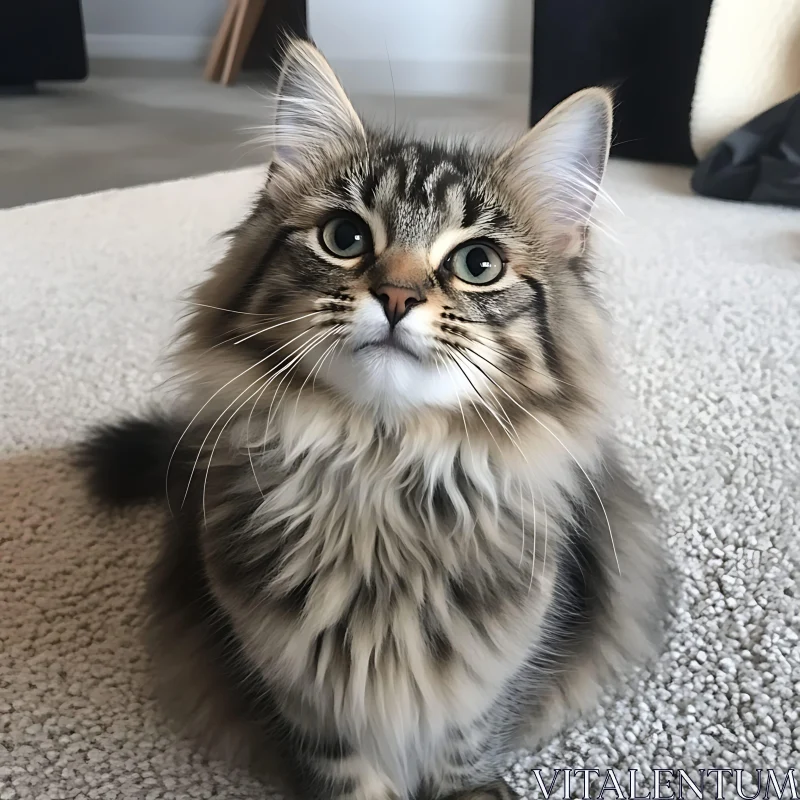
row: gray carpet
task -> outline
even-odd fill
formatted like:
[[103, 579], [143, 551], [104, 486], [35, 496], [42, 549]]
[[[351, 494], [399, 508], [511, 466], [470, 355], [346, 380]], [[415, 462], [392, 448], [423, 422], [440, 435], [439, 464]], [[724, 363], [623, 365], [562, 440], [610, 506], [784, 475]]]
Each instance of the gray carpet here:
[[[652, 769], [738, 768], [784, 770], [800, 761], [800, 349], [800, 217], [797, 212], [707, 201], [688, 196], [686, 171], [614, 163], [608, 187], [626, 214], [608, 217], [619, 241], [607, 242], [604, 283], [614, 313], [619, 370], [630, 399], [619, 415], [620, 435], [665, 520], [665, 536], [684, 581], [677, 616], [664, 656], [655, 668], [635, 675], [591, 717], [577, 723], [536, 756], [523, 756], [511, 767], [512, 782], [530, 797], [542, 796], [529, 770], [542, 767], [546, 785], [554, 768], [617, 768], [621, 779], [639, 768], [641, 795], [652, 788]], [[250, 170], [68, 199], [0, 212], [0, 781], [0, 800], [23, 798], [261, 799], [269, 795], [255, 780], [218, 763], [209, 763], [173, 735], [151, 697], [151, 677], [140, 641], [139, 591], [159, 535], [159, 514], [146, 510], [117, 516], [99, 512], [89, 503], [63, 452], [86, 424], [141, 404], [168, 374], [155, 363], [171, 335], [179, 294], [202, 273], [222, 247], [212, 237], [240, 216], [258, 177]], [[581, 780], [573, 780], [573, 793], [583, 795]], [[564, 796], [560, 777], [553, 796]]]

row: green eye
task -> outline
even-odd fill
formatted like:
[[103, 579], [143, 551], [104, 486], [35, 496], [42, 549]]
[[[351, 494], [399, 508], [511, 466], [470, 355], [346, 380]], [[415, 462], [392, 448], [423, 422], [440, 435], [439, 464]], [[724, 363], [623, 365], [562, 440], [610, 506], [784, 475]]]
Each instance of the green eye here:
[[323, 225], [320, 232], [320, 243], [329, 254], [338, 258], [349, 259], [356, 258], [371, 250], [371, 240], [368, 226], [359, 218], [355, 216], [345, 215], [332, 218]]
[[477, 285], [489, 284], [500, 277], [504, 269], [504, 262], [501, 256], [494, 247], [483, 241], [473, 241], [460, 246], [449, 255], [446, 262], [452, 273], [465, 282]]

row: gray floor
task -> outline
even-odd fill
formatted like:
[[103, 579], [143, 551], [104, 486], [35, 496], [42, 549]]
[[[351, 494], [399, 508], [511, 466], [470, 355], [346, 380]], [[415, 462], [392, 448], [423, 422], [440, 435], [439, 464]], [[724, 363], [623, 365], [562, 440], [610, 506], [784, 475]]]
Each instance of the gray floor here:
[[[90, 77], [85, 83], [40, 85], [37, 95], [0, 98], [0, 207], [9, 207], [43, 200], [206, 173], [260, 163], [266, 158], [263, 149], [253, 142], [253, 127], [270, 121], [271, 83], [267, 76], [245, 76], [238, 86], [224, 87], [203, 82], [201, 66], [169, 63], [110, 61], [93, 63]], [[526, 107], [525, 97], [482, 98], [398, 97], [355, 97], [355, 103], [368, 119], [399, 125], [411, 124], [425, 132], [506, 133], [524, 128]]]

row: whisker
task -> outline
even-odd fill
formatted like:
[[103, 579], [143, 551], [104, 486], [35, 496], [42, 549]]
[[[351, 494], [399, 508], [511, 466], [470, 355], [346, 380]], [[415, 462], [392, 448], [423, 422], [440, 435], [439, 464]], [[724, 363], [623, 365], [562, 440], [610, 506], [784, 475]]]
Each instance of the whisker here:
[[[322, 367], [324, 364], [324, 359], [312, 381], [312, 393], [315, 392], [316, 381], [317, 377], [321, 374]], [[341, 345], [344, 341], [344, 338], [340, 338], [335, 341], [333, 345], [333, 349], [331, 355], [335, 353], [337, 347]]]
[[[250, 399], [258, 393], [258, 389], [253, 391], [250, 397], [246, 398], [230, 415], [222, 426], [212, 447], [210, 456], [206, 465], [203, 482], [201, 502], [201, 506], [203, 515], [204, 526], [207, 527], [206, 504], [206, 497], [208, 477], [211, 471], [213, 459], [216, 449], [228, 425], [245, 406]], [[246, 391], [261, 379], [257, 379], [244, 391]], [[211, 429], [217, 424], [222, 415], [220, 414]]]
[[[578, 389], [576, 385], [537, 369], [531, 364], [509, 355], [495, 348], [491, 347], [479, 336], [472, 334], [468, 334], [458, 331], [452, 331], [468, 341], [474, 340], [489, 350], [529, 368], [535, 373], [554, 381]], [[470, 351], [499, 371], [508, 377], [524, 386], [526, 385], [515, 377], [470, 347]]]
[[272, 404], [277, 397], [277, 393], [285, 381], [292, 376], [299, 362], [299, 361], [292, 364], [292, 368], [281, 380], [276, 388], [273, 400], [270, 405], [270, 412], [267, 421], [268, 426], [277, 415], [281, 405], [288, 391], [291, 382], [287, 382], [275, 407], [274, 414], [272, 412]]
[[498, 343], [497, 342], [472, 332], [468, 333], [460, 330], [453, 330], [451, 325], [451, 330], [448, 332], [472, 342], [477, 342], [491, 351], [513, 362], [524, 366], [528, 366], [528, 361], [512, 354], [506, 353], [501, 350], [491, 346]]
[[[488, 411], [499, 425], [511, 443], [521, 454], [526, 461], [525, 456], [519, 444], [511, 435], [507, 427], [500, 418], [494, 408], [486, 399], [471, 380], [459, 362], [455, 359], [454, 354], [451, 354], [453, 361], [461, 370], [471, 385], [481, 403]], [[500, 446], [488, 425], [483, 418], [474, 402], [469, 398], [474, 409], [489, 433], [496, 446], [500, 449]], [[467, 359], [469, 365], [474, 366], [474, 364]]]
[[[509, 423], [516, 436], [518, 441], [514, 440], [506, 426], [499, 417], [495, 414], [491, 405], [487, 403], [475, 386], [466, 374], [462, 367], [462, 370], [473, 388], [500, 425], [508, 437], [511, 442], [521, 454], [525, 462], [528, 463], [527, 457], [519, 445], [520, 437], [518, 432], [509, 419]], [[535, 497], [532, 486], [529, 478], [528, 481], [533, 511], [533, 521], [534, 537], [532, 554], [531, 559], [531, 576], [529, 584], [529, 593], [532, 589], [534, 573], [536, 548], [536, 508]], [[547, 548], [548, 540], [548, 519], [547, 506], [542, 492], [545, 530], [544, 529], [545, 541], [543, 560], [543, 576], [546, 569]], [[463, 353], [461, 353], [462, 357], [472, 366], [480, 372], [491, 382], [498, 386], [512, 401], [516, 403], [514, 399], [490, 378], [478, 365], [473, 362]], [[520, 488], [520, 502], [522, 518], [522, 545], [520, 561], [521, 566], [524, 553], [524, 506], [522, 502], [521, 486]], [[496, 395], [489, 389], [492, 396], [498, 403], [498, 407], [502, 408]], [[575, 457], [569, 452], [570, 457], [575, 461]], [[496, 444], [496, 438], [489, 432]], [[457, 366], [461, 368], [457, 361], [453, 359]], [[488, 430], [486, 422], [481, 418]], [[505, 411], [503, 413], [508, 417]]]
[[522, 493], [522, 486], [520, 482], [519, 489], [520, 502], [521, 524], [521, 547], [520, 560], [518, 566], [521, 567], [524, 559], [525, 541], [525, 518], [524, 505]]
[[[518, 433], [515, 428], [511, 419], [503, 405], [488, 385], [486, 389], [489, 393], [496, 404], [496, 408], [502, 413], [509, 426], [514, 432], [517, 437], [517, 439], [521, 441]], [[465, 348], [460, 353], [471, 366], [484, 376], [487, 377], [485, 370], [471, 360], [467, 354], [468, 350], [469, 349]]]
[[[537, 530], [536, 523], [536, 507], [534, 491], [529, 478], [527, 481], [532, 505], [533, 515], [533, 544], [531, 562], [531, 574], [529, 586], [529, 594], [531, 592], [534, 576], [535, 561], [536, 549], [536, 534]], [[542, 491], [543, 507], [546, 512], [546, 504], [544, 501], [544, 494]]]
[[[327, 330], [315, 333], [311, 340], [302, 346], [301, 351], [296, 356], [292, 363], [286, 366], [281, 372], [287, 372], [278, 384], [269, 407], [267, 418], [266, 427], [268, 429], [274, 417], [272, 410], [278, 392], [285, 380], [291, 376], [293, 370], [299, 363], [304, 356], [308, 352], [330, 334]], [[285, 394], [291, 384], [287, 383], [278, 405], [274, 408], [276, 413]]]
[[[286, 370], [293, 366], [302, 356], [307, 346], [316, 340], [320, 333], [316, 333], [312, 338], [311, 342], [299, 346], [288, 356], [281, 361], [274, 369], [267, 373], [268, 375], [276, 370], [287, 361], [292, 362], [283, 369], [277, 372], [266, 382], [255, 397], [254, 401], [249, 414], [246, 429], [247, 451], [250, 464], [256, 484], [263, 497], [263, 492], [256, 471], [252, 455], [252, 447], [250, 444], [250, 436], [249, 432], [253, 414], [258, 403], [266, 390], [276, 377]], [[269, 427], [270, 417], [268, 411], [268, 416], [264, 434], [264, 448], [266, 445], [266, 440]], [[271, 403], [269, 409], [271, 411], [272, 405]]]
[[[213, 400], [218, 395], [228, 386], [240, 378], [247, 373], [266, 361], [282, 349], [286, 347], [301, 336], [306, 334], [309, 330], [306, 330], [283, 345], [272, 351], [258, 361], [254, 363], [229, 380], [215, 391], [194, 415], [179, 438], [174, 448], [169, 460], [165, 480], [166, 484], [168, 507], [172, 515], [172, 510], [169, 498], [169, 476], [172, 462], [179, 447], [191, 427], [203, 411]], [[196, 468], [200, 455], [199, 450], [190, 475], [191, 476]]]
[[397, 124], [397, 101], [394, 77], [388, 49], [388, 44], [384, 38], [384, 42], [392, 87], [393, 97], [393, 102], [394, 114], [392, 131], [395, 133]]
[[[174, 516], [169, 495], [169, 477], [172, 463], [181, 443], [199, 415], [213, 399], [218, 394], [230, 384], [258, 365], [254, 364], [244, 370], [221, 387], [216, 391], [196, 413], [190, 421], [179, 438], [170, 456], [167, 467], [165, 478], [165, 488], [168, 508], [171, 515]], [[190, 473], [190, 481], [196, 468], [199, 457], [199, 452], [197, 458]], [[268, 356], [262, 360], [267, 360]]]
[[[548, 520], [547, 507], [546, 503], [543, 503], [544, 519], [544, 536], [545, 540], [543, 556], [542, 577], [544, 578], [546, 570], [547, 547], [548, 543]], [[610, 525], [609, 530], [610, 532]]]
[[[227, 338], [220, 341], [203, 351], [200, 355], [204, 355], [240, 337], [244, 331], [240, 330], [238, 332]], [[245, 329], [250, 326], [256, 326], [261, 324], [260, 320], [259, 322], [243, 323]], [[268, 315], [276, 319], [285, 318], [291, 315], [285, 314], [280, 315]], [[260, 332], [264, 332], [269, 329], [262, 329], [261, 331], [257, 331], [256, 335]], [[321, 312], [312, 312], [315, 313], [323, 313]], [[295, 318], [296, 320], [301, 318]]]
[[[456, 385], [448, 362], [442, 359], [440, 362], [444, 364], [448, 371], [448, 375], [455, 390], [456, 397], [459, 407], [464, 425], [465, 435], [467, 439], [468, 447], [471, 450], [471, 444], [467, 425], [462, 403], [461, 402], [458, 390]], [[437, 359], [437, 370], [439, 362]]]
[[278, 315], [263, 313], [249, 312], [236, 310], [192, 301], [187, 301], [186, 304], [192, 306], [206, 308], [239, 315], [253, 316], [262, 318], [266, 317], [287, 316], [285, 315]]
[[246, 449], [254, 480], [262, 499], [265, 495], [258, 478], [252, 454], [252, 450], [249, 445], [250, 439], [250, 428], [253, 414], [258, 403], [267, 385], [266, 383], [255, 397], [248, 416], [245, 433], [245, 437], [248, 444]]
[[[467, 398], [492, 439], [499, 450], [500, 448], [499, 444], [497, 441], [488, 425], [480, 413], [472, 398]], [[454, 357], [453, 354], [449, 354], [454, 364], [456, 364], [472, 387], [479, 399], [481, 397], [480, 393], [463, 368]]]
[[[315, 363], [311, 370], [302, 383], [298, 392], [294, 410], [294, 414], [296, 414], [300, 398], [304, 388], [316, 368], [324, 357], [337, 342], [334, 342]], [[337, 326], [330, 329], [322, 339], [317, 341], [314, 345], [321, 344], [326, 339], [339, 332], [342, 326]]]
[[[512, 429], [517, 437], [516, 441], [509, 432], [508, 427], [500, 418], [497, 414], [495, 408], [486, 400], [478, 389], [472, 384], [471, 384], [485, 407], [487, 408], [506, 434], [510, 441], [521, 454], [526, 462], [527, 459], [519, 444], [520, 438], [518, 433], [508, 417], [507, 413], [500, 405], [497, 398], [488, 386], [486, 388], [498, 403], [499, 408], [509, 421]], [[467, 363], [486, 377], [489, 378], [484, 371], [457, 349], [455, 352], [462, 356]]]
[[[218, 348], [238, 338], [242, 335], [243, 331], [239, 330], [238, 332], [227, 338], [220, 341], [203, 351], [200, 355], [205, 355], [213, 350]], [[254, 326], [261, 324], [260, 322], [253, 322], [248, 324]]]
[[316, 314], [321, 313], [320, 311], [314, 311], [299, 317], [283, 321], [259, 330], [242, 338], [235, 342], [236, 346], [258, 335], [285, 325], [300, 321]]
[[[551, 344], [555, 344], [554, 340], [551, 337], [542, 335], [541, 333], [537, 333], [537, 338], [544, 342]], [[487, 324], [474, 320], [466, 319], [465, 321], [474, 326], [485, 325]], [[481, 339], [486, 340], [486, 337], [480, 337], [478, 333], [474, 329], [470, 329], [470, 335], [473, 336], [477, 339]], [[465, 332], [461, 329], [457, 329], [455, 333], [461, 334]], [[498, 342], [491, 340], [487, 340], [495, 344]], [[455, 320], [458, 321], [464, 323], [460, 320]]]
[[322, 359], [312, 370], [312, 393], [314, 392], [316, 380], [321, 373], [322, 368], [329, 355], [333, 354], [338, 346], [342, 344], [343, 339], [339, 334], [345, 327], [344, 325], [336, 326], [336, 336], [334, 340], [328, 347], [323, 355]]
[[312, 390], [311, 388], [312, 395], [315, 391], [316, 379], [320, 372], [324, 362], [333, 349], [339, 344], [340, 340], [336, 339], [333, 343], [330, 344], [316, 364], [313, 367], [309, 377], [312, 377]]
[[618, 572], [621, 576], [621, 570], [609, 518], [605, 506], [595, 485], [586, 470], [572, 453], [556, 434], [543, 422], [531, 412], [519, 403], [500, 385], [487, 375], [486, 377], [518, 407], [540, 425], [548, 434], [552, 436], [555, 440], [570, 457], [579, 469], [586, 479], [599, 502], [607, 525]]

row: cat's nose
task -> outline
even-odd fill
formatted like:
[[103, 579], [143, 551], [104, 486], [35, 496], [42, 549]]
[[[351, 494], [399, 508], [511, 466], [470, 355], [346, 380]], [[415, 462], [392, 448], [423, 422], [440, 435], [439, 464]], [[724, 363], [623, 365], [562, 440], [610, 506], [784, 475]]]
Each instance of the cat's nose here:
[[417, 287], [412, 288], [396, 286], [389, 284], [383, 284], [372, 292], [381, 303], [391, 328], [395, 327], [400, 320], [415, 306], [425, 301], [424, 295], [421, 289]]

